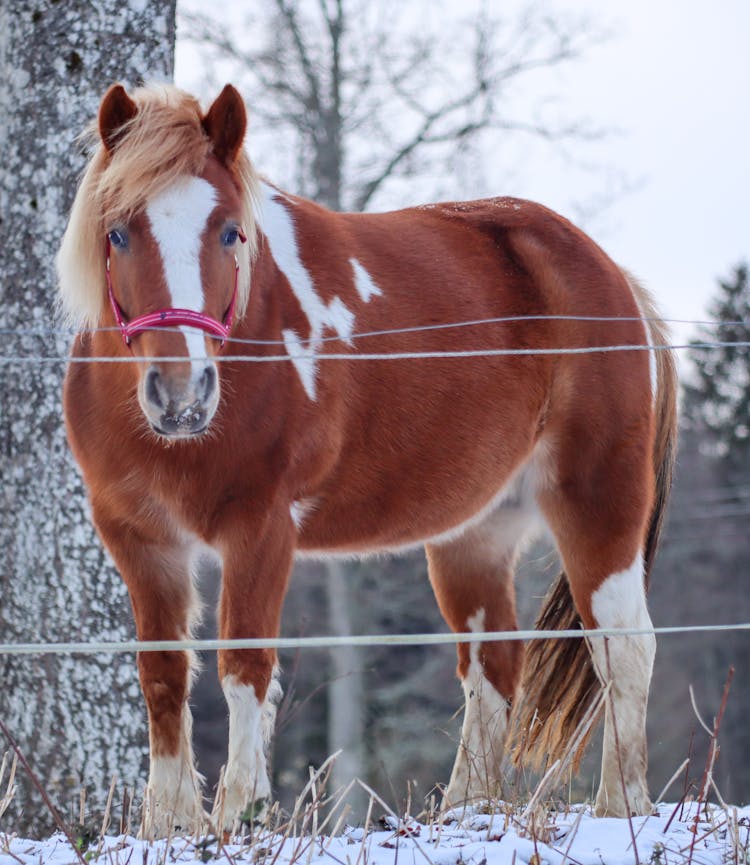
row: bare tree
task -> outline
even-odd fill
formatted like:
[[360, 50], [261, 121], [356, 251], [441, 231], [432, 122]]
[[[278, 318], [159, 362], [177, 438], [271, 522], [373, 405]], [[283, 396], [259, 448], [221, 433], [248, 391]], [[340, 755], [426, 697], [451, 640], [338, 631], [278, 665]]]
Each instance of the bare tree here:
[[546, 15], [538, 4], [531, 4], [515, 18], [498, 19], [481, 10], [465, 20], [445, 10], [439, 2], [418, 7], [389, 0], [373, 3], [368, 0], [273, 0], [265, 12], [248, 12], [241, 26], [222, 23], [202, 13], [181, 10], [181, 32], [211, 61], [201, 65], [201, 78], [212, 67], [215, 76], [232, 75], [243, 87], [254, 123], [250, 125], [254, 152], [261, 137], [273, 162], [285, 156], [287, 165], [274, 180], [295, 180], [294, 189], [333, 209], [365, 210], [374, 205], [385, 187], [405, 178], [444, 177], [462, 160], [468, 147], [488, 135], [526, 134], [556, 141], [588, 138], [601, 134], [587, 122], [555, 119], [538, 104], [529, 105], [519, 99], [526, 80], [541, 70], [550, 73], [580, 56], [604, 36], [586, 19], [563, 20]]
[[[44, 363], [41, 358], [66, 356], [70, 336], [56, 330], [54, 259], [84, 159], [75, 142], [77, 134], [95, 114], [104, 88], [117, 79], [135, 85], [143, 77], [172, 75], [176, 3], [159, 0], [0, 0], [0, 320], [4, 356], [18, 358], [3, 363], [0, 393], [0, 474], [2, 478], [0, 534], [0, 641], [15, 642], [119, 639], [132, 635], [126, 591], [90, 527], [82, 484], [67, 448], [61, 414], [62, 362]], [[102, 655], [91, 657], [0, 657], [0, 715], [53, 798], [67, 807], [85, 785], [93, 807], [102, 806], [113, 774], [133, 785], [140, 779], [145, 755], [145, 727], [133, 657]], [[39, 799], [25, 786], [16, 800], [15, 830], [40, 831], [51, 824]]]

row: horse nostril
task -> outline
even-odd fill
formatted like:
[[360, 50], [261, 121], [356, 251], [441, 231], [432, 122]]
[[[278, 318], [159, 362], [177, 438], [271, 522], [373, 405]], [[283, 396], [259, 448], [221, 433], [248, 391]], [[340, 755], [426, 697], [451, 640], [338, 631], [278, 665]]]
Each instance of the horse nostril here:
[[203, 371], [200, 378], [201, 394], [203, 400], [208, 401], [215, 391], [217, 382], [216, 369], [212, 366], [207, 366]]
[[145, 387], [145, 395], [148, 402], [161, 409], [166, 409], [166, 403], [162, 396], [160, 391], [161, 383], [160, 381], [161, 377], [159, 372], [155, 367], [151, 367], [146, 374]]

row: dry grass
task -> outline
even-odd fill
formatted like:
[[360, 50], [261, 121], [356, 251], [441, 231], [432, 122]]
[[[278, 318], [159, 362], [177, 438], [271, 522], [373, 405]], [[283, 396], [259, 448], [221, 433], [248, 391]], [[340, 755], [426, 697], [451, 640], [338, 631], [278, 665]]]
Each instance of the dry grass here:
[[[451, 809], [439, 808], [434, 792], [413, 817], [411, 788], [402, 814], [362, 780], [354, 780], [340, 790], [329, 789], [336, 753], [315, 770], [311, 768], [308, 780], [290, 812], [283, 812], [277, 802], [261, 812], [249, 812], [226, 833], [209, 824], [193, 835], [171, 830], [164, 839], [156, 839], [142, 814], [148, 813], [148, 802], [136, 808], [127, 789], [118, 797], [116, 779], [112, 780], [103, 813], [90, 814], [86, 794], [82, 792], [67, 824], [46, 797], [53, 816], [81, 865], [100, 860], [105, 865], [143, 865], [169, 865], [176, 862], [222, 860], [230, 865], [242, 862], [257, 865], [367, 865], [383, 859], [382, 850], [393, 850], [393, 865], [398, 865], [401, 850], [410, 865], [446, 863], [446, 848], [455, 852], [455, 865], [516, 865], [500, 842], [510, 836], [514, 848], [524, 851], [519, 861], [542, 865], [553, 851], [560, 865], [577, 865], [582, 853], [575, 845], [580, 834], [601, 832], [602, 823], [592, 817], [590, 805], [575, 804], [558, 792], [570, 774], [575, 755], [600, 709], [596, 704], [579, 725], [562, 760], [549, 767], [536, 784], [521, 791], [518, 781], [503, 792], [503, 796]], [[620, 823], [619, 842], [626, 844], [629, 861], [661, 865], [692, 865], [706, 861], [750, 865], [750, 815], [726, 804], [713, 778], [720, 727], [729, 692], [730, 674], [713, 727], [702, 724], [709, 737], [709, 755], [698, 780], [691, 787], [689, 758], [677, 769], [661, 793], [660, 800], [683, 775], [682, 795], [677, 805], [659, 805], [654, 816], [609, 822], [609, 827]], [[17, 748], [0, 760], [0, 817], [6, 814], [15, 794], [18, 768], [27, 771], [35, 784], [40, 784]], [[23, 865], [33, 861], [45, 865], [43, 845], [19, 851], [15, 832], [0, 831], [0, 855]], [[361, 827], [352, 829], [348, 797], [356, 784], [368, 795], [368, 807]], [[470, 852], [480, 842], [484, 855], [475, 860]], [[212, 811], [221, 820], [221, 800], [217, 800]], [[601, 693], [602, 702], [609, 696], [606, 688]], [[719, 804], [709, 804], [709, 794]]]
[[[575, 842], [581, 830], [596, 824], [589, 807], [549, 797], [549, 777], [545, 775], [531, 794], [511, 800], [490, 800], [451, 810], [440, 810], [433, 795], [417, 815], [396, 812], [381, 795], [359, 780], [337, 791], [328, 790], [335, 754], [311, 774], [290, 813], [283, 813], [277, 804], [222, 833], [209, 831], [194, 835], [172, 832], [164, 839], [137, 842], [132, 836], [140, 827], [139, 809], [133, 807], [131, 796], [117, 797], [115, 780], [111, 785], [104, 814], [87, 815], [88, 804], [83, 794], [77, 803], [76, 819], [66, 828], [76, 847], [74, 852], [82, 863], [100, 862], [104, 865], [161, 865], [184, 861], [222, 861], [230, 865], [311, 865], [323, 861], [333, 865], [369, 865], [391, 850], [394, 862], [433, 864], [445, 862], [446, 849], [454, 851], [456, 865], [482, 865], [473, 852], [479, 842], [489, 863], [508, 835], [524, 853], [516, 862], [543, 863], [553, 850], [562, 865], [575, 865]], [[722, 845], [721, 860], [711, 856], [710, 862], [748, 863], [750, 820], [728, 805], [707, 805], [705, 789], [699, 784], [696, 797], [685, 796], [676, 807], [661, 806], [661, 816], [632, 820], [635, 841], [657, 820], [672, 830], [664, 844], [653, 844], [643, 859], [644, 841], [639, 842], [642, 860], [657, 865], [687, 865], [708, 860], [697, 853], [708, 845]], [[350, 813], [347, 798], [354, 784], [360, 785], [370, 799], [363, 825], [355, 829], [348, 824]], [[0, 764], [0, 810], [5, 810], [13, 795], [15, 762], [7, 753]], [[18, 853], [13, 833], [0, 833], [0, 855], [9, 857], [7, 861], [27, 865], [29, 858]], [[43, 855], [35, 850], [34, 861], [44, 865]], [[505, 856], [493, 859], [496, 865], [511, 861]], [[633, 848], [631, 861], [639, 861]]]

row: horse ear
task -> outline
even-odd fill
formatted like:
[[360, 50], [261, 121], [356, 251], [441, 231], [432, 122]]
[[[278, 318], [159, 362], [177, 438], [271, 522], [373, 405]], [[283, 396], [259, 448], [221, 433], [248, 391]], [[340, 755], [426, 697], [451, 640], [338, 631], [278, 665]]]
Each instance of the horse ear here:
[[233, 164], [242, 146], [247, 124], [247, 118], [244, 102], [239, 92], [232, 85], [227, 84], [211, 106], [208, 112], [203, 119], [203, 126], [213, 145], [213, 152], [217, 159], [228, 167]]
[[99, 110], [98, 121], [100, 136], [107, 151], [112, 152], [122, 134], [124, 125], [137, 114], [137, 105], [129, 96], [122, 84], [115, 84], [108, 89], [103, 98]]

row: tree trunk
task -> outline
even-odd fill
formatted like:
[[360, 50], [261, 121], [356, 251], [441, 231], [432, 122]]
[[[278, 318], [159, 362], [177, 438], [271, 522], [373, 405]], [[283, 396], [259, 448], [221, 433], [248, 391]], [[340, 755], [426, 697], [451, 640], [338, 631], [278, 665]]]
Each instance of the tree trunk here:
[[[74, 139], [96, 112], [103, 90], [117, 79], [131, 86], [148, 77], [171, 78], [174, 54], [175, 0], [0, 0], [0, 326], [10, 332], [2, 336], [3, 354], [18, 359], [2, 362], [0, 398], [0, 641], [117, 640], [134, 634], [126, 591], [91, 528], [81, 480], [67, 448], [61, 414], [62, 362], [42, 363], [40, 356], [66, 356], [71, 335], [45, 330], [56, 326], [54, 259], [84, 159]], [[81, 785], [88, 788], [91, 808], [102, 807], [113, 773], [130, 785], [140, 784], [146, 751], [145, 724], [133, 656], [79, 656], [0, 656], [0, 714], [53, 800], [67, 812]], [[15, 816], [6, 814], [6, 827], [19, 832], [44, 832], [52, 823], [29, 784], [19, 779]]]
[[[362, 658], [359, 646], [344, 646], [331, 649], [331, 662], [332, 680], [328, 689], [328, 747], [330, 753], [341, 751], [333, 767], [329, 792], [333, 793], [345, 786], [354, 778], [366, 778], [364, 731], [364, 706]], [[348, 590], [346, 568], [340, 560], [329, 559], [325, 564], [329, 620], [332, 636], [348, 636], [353, 635], [350, 594]], [[357, 785], [347, 797], [347, 801], [357, 815], [365, 801], [362, 789]]]

